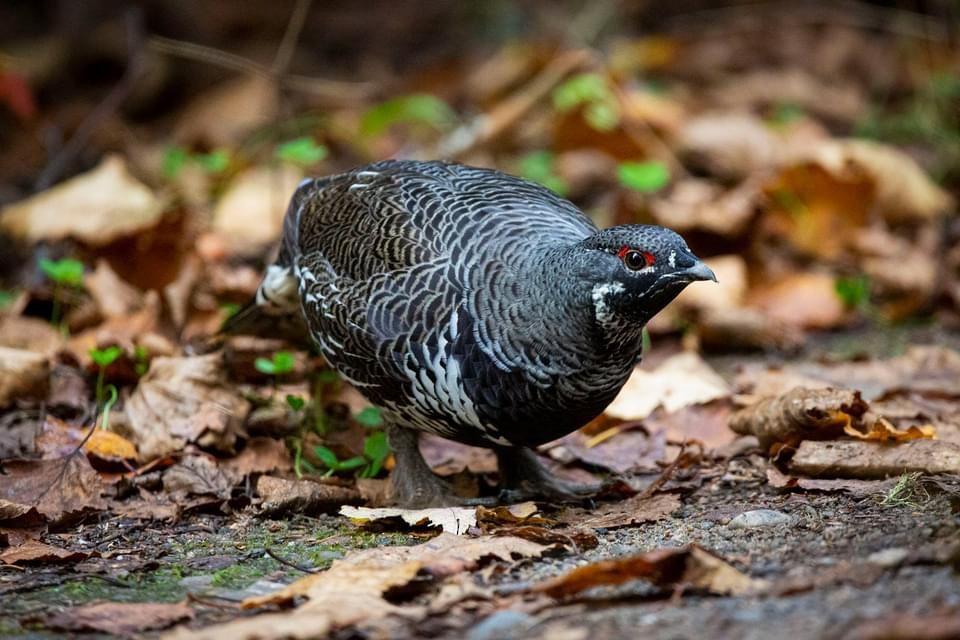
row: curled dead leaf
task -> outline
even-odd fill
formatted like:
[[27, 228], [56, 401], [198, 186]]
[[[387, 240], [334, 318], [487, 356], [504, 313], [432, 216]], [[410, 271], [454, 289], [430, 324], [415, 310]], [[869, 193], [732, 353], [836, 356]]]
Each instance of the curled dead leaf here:
[[690, 588], [697, 591], [720, 595], [739, 595], [761, 591], [769, 585], [766, 581], [750, 578], [716, 555], [696, 545], [690, 545], [682, 548], [657, 550], [638, 555], [595, 562], [575, 569], [561, 576], [534, 586], [533, 590], [560, 599], [575, 595], [590, 588], [622, 584], [637, 579], [644, 579], [663, 589]]
[[465, 507], [444, 507], [420, 509], [385, 508], [372, 508], [348, 506], [343, 506], [338, 513], [349, 518], [357, 524], [364, 524], [377, 522], [382, 524], [394, 520], [400, 520], [413, 527], [439, 527], [445, 532], [463, 536], [473, 527], [477, 526], [477, 509]]

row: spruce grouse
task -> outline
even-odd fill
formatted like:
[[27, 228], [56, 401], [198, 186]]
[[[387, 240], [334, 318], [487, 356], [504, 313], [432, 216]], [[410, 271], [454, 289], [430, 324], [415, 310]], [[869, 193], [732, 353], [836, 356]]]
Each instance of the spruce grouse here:
[[418, 433], [427, 432], [464, 443], [492, 448], [497, 453], [503, 485], [512, 497], [538, 496], [558, 499], [583, 497], [587, 489], [559, 481], [544, 471], [529, 448], [570, 433], [601, 413], [622, 387], [640, 357], [642, 327], [692, 281], [716, 279], [677, 233], [654, 225], [624, 225], [599, 231], [574, 205], [536, 184], [492, 170], [442, 162], [384, 161], [338, 175], [303, 181], [295, 192], [285, 218], [279, 258], [268, 269], [254, 301], [228, 324], [224, 331], [238, 333], [253, 314], [301, 314], [312, 339], [330, 364], [383, 412], [397, 465], [392, 475], [394, 502], [411, 507], [454, 502], [445, 483], [431, 473], [418, 450]]

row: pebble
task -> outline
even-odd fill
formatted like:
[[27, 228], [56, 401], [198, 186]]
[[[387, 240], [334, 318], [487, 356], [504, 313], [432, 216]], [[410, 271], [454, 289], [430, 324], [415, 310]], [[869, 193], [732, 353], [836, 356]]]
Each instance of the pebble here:
[[890, 568], [900, 565], [909, 555], [909, 549], [898, 547], [893, 547], [872, 553], [867, 557], [867, 561], [885, 568]]
[[793, 518], [789, 515], [779, 511], [766, 509], [759, 509], [750, 511], [744, 512], [731, 519], [728, 525], [731, 528], [748, 528], [771, 527], [793, 524]]
[[502, 610], [489, 616], [473, 627], [467, 636], [468, 640], [496, 640], [514, 638], [518, 636], [523, 627], [530, 625], [534, 620], [532, 616], [518, 611]]

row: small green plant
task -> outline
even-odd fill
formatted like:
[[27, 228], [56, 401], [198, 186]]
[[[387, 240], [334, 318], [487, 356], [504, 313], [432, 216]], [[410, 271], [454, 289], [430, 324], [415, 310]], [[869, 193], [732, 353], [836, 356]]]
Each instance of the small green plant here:
[[794, 103], [788, 102], [781, 102], [774, 107], [767, 119], [768, 124], [776, 128], [780, 128], [785, 127], [801, 119], [805, 116], [805, 112], [802, 107]]
[[294, 412], [298, 412], [303, 410], [306, 404], [306, 402], [302, 397], [288, 394], [285, 398], [285, 400], [289, 408]]
[[423, 125], [436, 130], [450, 129], [457, 121], [456, 113], [444, 100], [429, 94], [412, 94], [391, 99], [372, 107], [363, 115], [360, 125], [360, 133], [366, 136], [375, 136], [380, 135], [396, 124], [404, 124]]
[[646, 162], [622, 162], [617, 169], [617, 176], [621, 185], [633, 190], [644, 193], [652, 193], [661, 189], [670, 182], [670, 171], [665, 163], [658, 161], [648, 161]]
[[864, 310], [870, 305], [870, 278], [864, 275], [853, 277], [842, 277], [835, 280], [834, 286], [835, 292], [843, 304], [846, 309]]
[[325, 369], [317, 372], [313, 375], [311, 387], [313, 415], [313, 428], [316, 433], [321, 436], [326, 435], [328, 428], [328, 422], [325, 410], [325, 399], [333, 392], [335, 393], [340, 381], [338, 374], [333, 370]]
[[285, 351], [278, 351], [269, 359], [262, 357], [256, 358], [254, 365], [257, 371], [271, 376], [278, 377], [290, 373], [294, 370], [296, 363], [295, 357], [292, 353]]
[[16, 292], [12, 291], [0, 291], [0, 310], [3, 310], [9, 307], [16, 300], [17, 296]]
[[101, 349], [93, 348], [89, 350], [89, 354], [94, 363], [98, 366], [98, 371], [95, 392], [97, 405], [100, 406], [104, 399], [104, 389], [105, 375], [107, 367], [114, 362], [123, 352], [121, 347], [114, 345]]
[[917, 509], [930, 500], [930, 495], [921, 480], [923, 474], [919, 472], [905, 473], [899, 477], [896, 483], [881, 500], [881, 506], [894, 506], [912, 508]]
[[552, 94], [553, 107], [559, 112], [567, 112], [577, 108], [582, 108], [584, 118], [591, 127], [600, 131], [610, 131], [620, 123], [620, 109], [615, 95], [606, 78], [596, 73], [584, 73], [572, 77], [555, 88]]
[[368, 406], [359, 412], [355, 417], [356, 422], [366, 428], [373, 429], [383, 428], [384, 421], [380, 409], [374, 406]]
[[337, 472], [348, 471], [362, 467], [367, 464], [367, 460], [361, 456], [356, 456], [343, 460], [339, 460], [336, 454], [330, 449], [324, 446], [318, 445], [313, 448], [314, 453], [327, 469], [323, 476], [328, 478]]
[[53, 306], [51, 312], [51, 324], [60, 325], [61, 321], [62, 303], [65, 288], [81, 288], [83, 283], [84, 266], [82, 262], [72, 259], [66, 258], [58, 260], [52, 260], [41, 258], [38, 264], [41, 271], [54, 283], [53, 298]]
[[565, 195], [568, 190], [568, 186], [562, 177], [555, 170], [555, 155], [546, 149], [528, 153], [521, 158], [519, 164], [520, 175], [527, 179], [541, 184], [561, 196]]
[[326, 147], [318, 144], [310, 136], [303, 136], [278, 145], [275, 152], [275, 157], [282, 162], [302, 167], [309, 167], [317, 164], [327, 157], [328, 151]]
[[101, 429], [108, 430], [109, 426], [109, 415], [118, 398], [118, 392], [116, 386], [110, 383], [106, 388], [108, 395], [107, 399], [103, 404], [103, 408], [101, 414]]
[[149, 368], [150, 360], [150, 355], [146, 348], [141, 345], [136, 345], [134, 349], [134, 366], [135, 372], [138, 377], [141, 377], [146, 374]]
[[169, 146], [165, 151], [161, 163], [161, 172], [166, 179], [175, 180], [187, 166], [192, 163], [197, 165], [204, 171], [211, 174], [220, 174], [229, 167], [231, 160], [231, 155], [228, 149], [217, 149], [208, 153], [193, 153], [181, 146]]
[[383, 431], [377, 431], [365, 437], [362, 456], [355, 456], [341, 461], [332, 450], [324, 446], [315, 446], [313, 452], [327, 469], [323, 476], [327, 477], [339, 472], [356, 471], [356, 475], [361, 478], [373, 478], [379, 474], [390, 452], [389, 444], [386, 435]]

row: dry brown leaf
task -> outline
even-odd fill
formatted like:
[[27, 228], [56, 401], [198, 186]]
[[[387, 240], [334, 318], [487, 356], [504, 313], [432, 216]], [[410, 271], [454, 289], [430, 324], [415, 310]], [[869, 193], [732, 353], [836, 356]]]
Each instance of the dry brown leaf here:
[[261, 509], [267, 513], [335, 513], [343, 504], [358, 504], [362, 502], [361, 494], [355, 487], [332, 484], [324, 484], [310, 480], [294, 480], [264, 475], [257, 479], [256, 491], [262, 500]]
[[6, 407], [18, 400], [34, 400], [41, 399], [46, 396], [49, 384], [49, 363], [47, 357], [41, 353], [23, 350], [0, 347], [0, 407]]
[[619, 394], [606, 410], [606, 415], [627, 421], [644, 419], [660, 406], [671, 412], [690, 405], [705, 403], [729, 395], [730, 391], [725, 381], [696, 353], [686, 352], [669, 358], [653, 371], [646, 371], [637, 367]]
[[97, 428], [90, 436], [83, 448], [87, 455], [109, 462], [136, 461], [138, 457], [135, 447], [130, 441], [115, 433]]
[[106, 318], [130, 315], [142, 307], [144, 303], [143, 294], [136, 288], [126, 282], [115, 273], [106, 260], [99, 259], [94, 270], [84, 276], [84, 286], [94, 300], [101, 315]]
[[656, 222], [682, 233], [694, 231], [713, 233], [726, 238], [737, 238], [745, 232], [761, 199], [759, 185], [753, 180], [744, 182], [732, 189], [724, 190], [714, 183], [699, 178], [686, 178], [675, 185], [666, 195], [653, 198], [650, 203], [650, 210]]
[[290, 193], [295, 190], [303, 175], [300, 170], [290, 165], [284, 165], [279, 169], [267, 167], [251, 169], [237, 176], [217, 203], [213, 216], [213, 230], [229, 240], [229, 244], [238, 249], [256, 248], [274, 242], [279, 236]]
[[489, 508], [481, 506], [476, 509], [476, 519], [485, 524], [518, 524], [533, 525], [545, 523], [544, 518], [539, 514], [537, 504], [531, 501]]
[[4, 208], [0, 214], [0, 228], [29, 242], [51, 241], [74, 238], [93, 246], [104, 246], [119, 238], [129, 236], [154, 226], [160, 221], [165, 205], [149, 188], [130, 175], [122, 158], [109, 154], [95, 169], [66, 181], [48, 190]]
[[143, 631], [167, 628], [175, 623], [193, 618], [193, 610], [186, 603], [116, 602], [101, 602], [69, 608], [59, 612], [44, 623], [47, 628], [57, 630], [79, 632], [90, 631], [116, 635], [128, 636]]
[[275, 105], [275, 89], [271, 79], [255, 75], [242, 75], [235, 79], [223, 82], [201, 93], [180, 112], [174, 130], [174, 136], [178, 142], [190, 145], [200, 143], [211, 147], [232, 146], [237, 144], [241, 138], [254, 128], [268, 121]]
[[214, 353], [205, 356], [183, 357], [160, 357], [152, 359], [150, 367], [125, 405], [127, 435], [136, 445], [144, 459], [152, 459], [180, 450], [189, 442], [228, 451], [232, 448], [250, 408], [249, 404], [234, 386], [228, 385], [225, 379], [221, 354]]
[[[309, 601], [283, 616], [272, 614], [238, 622], [217, 625], [195, 632], [182, 629], [168, 636], [180, 640], [232, 637], [270, 639], [323, 635], [337, 628], [359, 623], [370, 624], [390, 615], [399, 615], [409, 619], [420, 619], [429, 613], [426, 607], [413, 605], [399, 606], [390, 603], [383, 598], [384, 593], [401, 589], [414, 580], [432, 579], [437, 581], [474, 568], [484, 558], [495, 558], [509, 562], [518, 557], [539, 557], [546, 547], [519, 538], [486, 536], [478, 538], [469, 538], [443, 533], [428, 542], [410, 547], [381, 547], [352, 552], [343, 559], [335, 561], [329, 570], [302, 578], [276, 593], [244, 601], [245, 608], [287, 604], [304, 596]], [[310, 635], [301, 635], [308, 625], [311, 630]], [[265, 617], [264, 625], [253, 622]]]
[[201, 455], [186, 456], [163, 473], [163, 487], [166, 492], [173, 494], [201, 496], [210, 495], [224, 499], [228, 498], [234, 482], [220, 467], [216, 461], [209, 456]]
[[7, 564], [40, 564], [73, 563], [88, 558], [91, 554], [81, 551], [73, 551], [52, 546], [36, 540], [27, 540], [21, 545], [3, 550], [0, 554], [0, 562]]
[[778, 165], [781, 157], [782, 142], [768, 125], [757, 116], [745, 111], [724, 113], [706, 113], [688, 120], [678, 134], [677, 143], [680, 151], [692, 165], [696, 165], [725, 180], [738, 180]]
[[681, 500], [676, 494], [670, 493], [648, 496], [638, 495], [616, 503], [605, 504], [596, 509], [587, 517], [577, 522], [580, 526], [596, 529], [608, 529], [648, 522], [655, 522], [665, 518], [681, 507]]
[[378, 522], [400, 520], [413, 527], [439, 527], [445, 532], [464, 536], [469, 530], [477, 525], [477, 509], [465, 507], [444, 507], [420, 509], [385, 508], [375, 508], [357, 507], [346, 505], [341, 508], [339, 513], [349, 518], [356, 524], [364, 524]]
[[812, 159], [839, 179], [846, 179], [852, 176], [865, 175], [875, 186], [875, 206], [890, 221], [927, 220], [948, 212], [954, 205], [952, 198], [932, 181], [919, 165], [907, 154], [891, 146], [863, 139], [827, 140], [815, 148]]
[[161, 636], [163, 640], [312, 640], [327, 637], [331, 629], [331, 619], [327, 614], [294, 613], [283, 612], [259, 615], [252, 617], [242, 618], [196, 630], [185, 627], [179, 627]]
[[644, 426], [653, 433], [661, 434], [667, 441], [680, 442], [692, 440], [702, 443], [709, 451], [727, 446], [736, 440], [738, 436], [729, 429], [729, 420], [733, 410], [732, 400], [726, 398], [706, 403], [687, 407], [675, 412], [669, 412], [659, 409], [644, 420]]
[[884, 495], [895, 486], [897, 478], [883, 479], [863, 480], [843, 478], [836, 479], [806, 478], [808, 477], [786, 475], [773, 466], [769, 466], [766, 473], [768, 484], [773, 487], [784, 489], [796, 489], [831, 492], [842, 492], [857, 497], [865, 497], [873, 495]]
[[892, 447], [874, 442], [860, 441], [803, 441], [789, 462], [789, 472], [815, 477], [869, 479], [882, 479], [907, 473], [919, 472], [931, 474], [960, 474], [960, 445], [934, 440], [923, 439], [906, 442]]
[[235, 457], [222, 462], [221, 467], [239, 480], [253, 473], [268, 473], [276, 471], [286, 471], [292, 468], [292, 459], [289, 451], [282, 440], [264, 437], [256, 437], [248, 441], [244, 449]]
[[644, 579], [663, 589], [689, 588], [702, 592], [720, 595], [740, 595], [762, 591], [768, 586], [766, 581], [751, 578], [736, 569], [718, 556], [695, 545], [680, 548], [656, 550], [639, 555], [595, 562], [575, 569], [561, 576], [536, 585], [533, 590], [560, 599], [568, 597], [594, 587], [616, 585], [638, 579]]
[[436, 474], [444, 476], [454, 475], [466, 470], [478, 475], [497, 472], [497, 463], [496, 456], [490, 449], [470, 446], [429, 434], [422, 434], [419, 443], [420, 450], [426, 462]]
[[629, 425], [615, 426], [593, 437], [582, 431], [576, 431], [542, 447], [551, 458], [565, 463], [580, 462], [592, 467], [599, 467], [621, 474], [633, 471], [640, 472], [650, 472], [659, 470], [657, 463], [666, 459], [666, 437], [661, 433], [650, 434], [639, 428], [623, 429]]
[[11, 460], [3, 462], [4, 480], [0, 485], [0, 499], [24, 507], [34, 507], [52, 524], [81, 517], [87, 511], [105, 509], [107, 505], [101, 496], [103, 484], [99, 475], [94, 470], [85, 456], [75, 455], [65, 459], [30, 461]]
[[53, 354], [60, 349], [64, 341], [63, 335], [47, 321], [38, 318], [0, 314], [0, 347], [5, 347], [30, 351], [46, 354]]
[[757, 287], [751, 292], [749, 305], [757, 309], [777, 323], [805, 330], [834, 329], [844, 324], [848, 316], [841, 300], [835, 291], [835, 278], [829, 274], [808, 272], [791, 274], [773, 283]]
[[862, 418], [868, 409], [867, 403], [863, 401], [858, 392], [845, 389], [816, 389], [796, 388], [783, 395], [764, 399], [735, 413], [730, 419], [730, 428], [736, 433], [756, 436], [763, 447], [767, 448], [776, 443], [794, 446], [806, 439], [832, 439], [842, 434], [845, 427]]
[[932, 425], [912, 425], [905, 429], [899, 429], [885, 418], [880, 417], [872, 421], [869, 425], [865, 425], [866, 431], [860, 429], [851, 424], [844, 426], [844, 433], [853, 437], [864, 440], [890, 443], [897, 442], [904, 442], [919, 439], [934, 439], [937, 433]]

